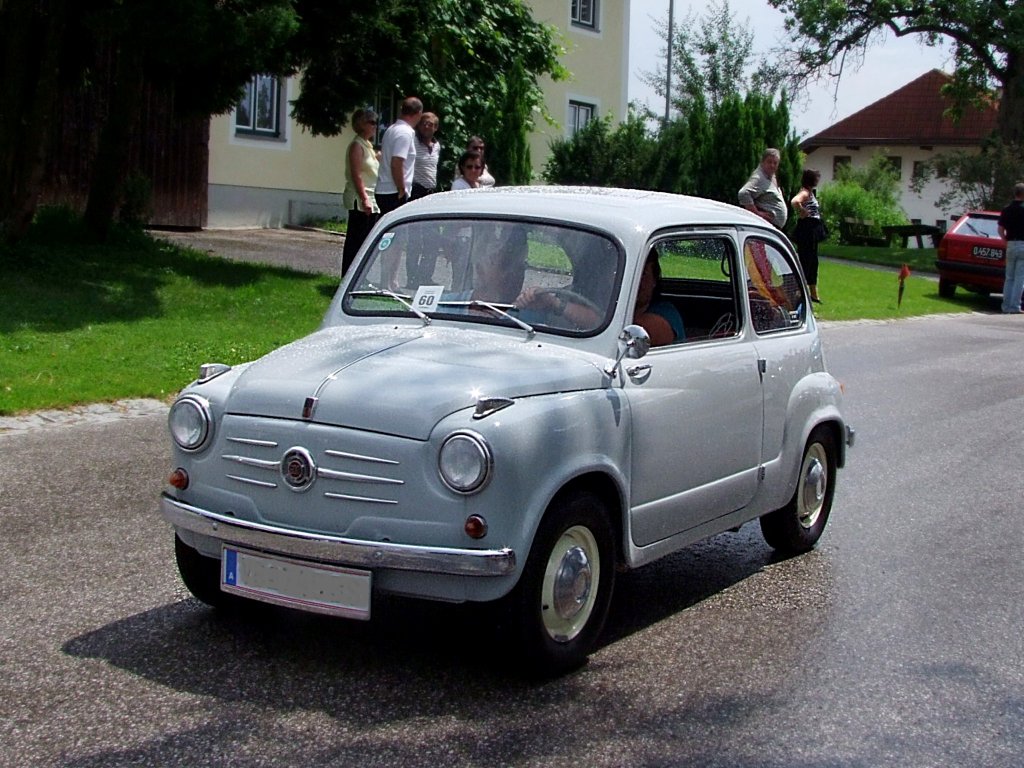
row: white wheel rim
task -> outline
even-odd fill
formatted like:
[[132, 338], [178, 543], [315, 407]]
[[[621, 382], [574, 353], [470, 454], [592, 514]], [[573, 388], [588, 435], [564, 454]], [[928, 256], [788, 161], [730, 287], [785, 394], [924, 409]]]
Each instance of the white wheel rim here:
[[600, 554], [594, 534], [585, 526], [573, 526], [563, 533], [552, 548], [545, 569], [541, 595], [541, 609], [544, 628], [554, 641], [564, 643], [572, 641], [585, 627], [595, 605], [600, 577]]
[[828, 483], [828, 458], [824, 447], [819, 443], [814, 443], [809, 447], [802, 463], [800, 481], [798, 489], [797, 506], [798, 521], [803, 528], [808, 529], [816, 524], [821, 514], [824, 504]]

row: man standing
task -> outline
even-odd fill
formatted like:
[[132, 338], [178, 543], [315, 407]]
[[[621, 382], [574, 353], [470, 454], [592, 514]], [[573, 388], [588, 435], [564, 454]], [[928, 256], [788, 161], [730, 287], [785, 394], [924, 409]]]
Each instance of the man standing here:
[[[376, 199], [382, 216], [395, 209], [409, 200], [412, 189], [416, 158], [416, 139], [415, 128], [424, 110], [420, 98], [408, 97], [403, 100], [400, 110], [400, 118], [387, 128], [382, 140], [381, 169], [376, 188]], [[400, 255], [396, 252], [394, 257], [381, 262], [386, 272], [384, 276], [386, 287], [391, 290], [397, 290], [397, 277]]]
[[1006, 240], [1006, 265], [1001, 309], [1004, 314], [1021, 314], [1022, 291], [1024, 293], [1024, 182], [1018, 182], [1014, 188], [1014, 200], [1002, 210], [998, 222], [999, 235]]
[[754, 170], [746, 184], [738, 192], [739, 205], [751, 211], [781, 230], [785, 226], [788, 216], [787, 204], [775, 176], [781, 160], [781, 155], [778, 149], [770, 148], [764, 151], [761, 162]]

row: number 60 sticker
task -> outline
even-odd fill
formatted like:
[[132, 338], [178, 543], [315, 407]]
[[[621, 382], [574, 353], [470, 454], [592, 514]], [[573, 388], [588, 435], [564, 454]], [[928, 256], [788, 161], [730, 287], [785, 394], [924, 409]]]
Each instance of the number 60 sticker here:
[[437, 311], [442, 293], [444, 289], [444, 285], [422, 285], [417, 290], [412, 302], [412, 306], [416, 309], [425, 313], [429, 313]]

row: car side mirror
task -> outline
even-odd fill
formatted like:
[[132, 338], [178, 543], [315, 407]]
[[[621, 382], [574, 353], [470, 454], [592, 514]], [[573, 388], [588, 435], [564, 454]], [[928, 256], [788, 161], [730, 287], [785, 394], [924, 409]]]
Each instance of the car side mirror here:
[[644, 357], [650, 349], [651, 343], [649, 335], [645, 329], [638, 325], [633, 324], [625, 327], [618, 337], [618, 344], [619, 350], [616, 360], [603, 371], [611, 378], [615, 378], [623, 358], [638, 359]]

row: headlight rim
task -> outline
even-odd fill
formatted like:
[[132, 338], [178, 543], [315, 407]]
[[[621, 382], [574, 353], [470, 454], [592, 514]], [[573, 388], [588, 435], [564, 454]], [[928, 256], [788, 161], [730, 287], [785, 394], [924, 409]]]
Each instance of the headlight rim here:
[[[195, 453], [203, 450], [209, 443], [213, 428], [213, 422], [210, 405], [207, 399], [197, 395], [189, 394], [178, 398], [172, 405], [168, 415], [169, 430], [176, 446], [187, 453]], [[194, 445], [183, 444], [173, 426], [173, 420], [176, 409], [185, 406], [192, 407], [200, 417], [202, 425], [202, 434]]]
[[[438, 452], [437, 467], [439, 476], [446, 488], [461, 496], [468, 496], [476, 494], [484, 490], [490, 483], [493, 476], [494, 464], [494, 457], [490, 445], [483, 435], [473, 430], [465, 429], [459, 429], [453, 431], [445, 437]], [[452, 441], [458, 439], [468, 439], [479, 452], [481, 467], [479, 478], [474, 484], [464, 487], [460, 487], [449, 478], [445, 471], [444, 463], [445, 451]]]

